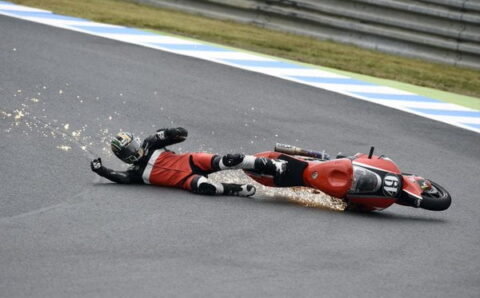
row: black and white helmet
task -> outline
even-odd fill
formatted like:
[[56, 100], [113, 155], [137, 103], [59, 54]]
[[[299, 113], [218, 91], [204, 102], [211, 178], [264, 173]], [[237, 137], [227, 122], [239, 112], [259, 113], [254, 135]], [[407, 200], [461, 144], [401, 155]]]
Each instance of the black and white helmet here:
[[112, 139], [111, 144], [111, 148], [113, 152], [118, 158], [127, 163], [131, 164], [137, 162], [143, 155], [143, 150], [141, 147], [140, 139], [137, 137], [135, 138], [132, 133], [126, 132], [120, 132]]

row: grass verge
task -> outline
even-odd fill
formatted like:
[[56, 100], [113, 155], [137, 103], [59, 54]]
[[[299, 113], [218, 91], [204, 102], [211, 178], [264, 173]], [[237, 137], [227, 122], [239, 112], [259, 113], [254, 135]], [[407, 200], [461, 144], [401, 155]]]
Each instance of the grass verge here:
[[472, 96], [479, 98], [473, 106], [480, 106], [480, 71], [385, 54], [352, 46], [296, 35], [260, 28], [254, 26], [204, 18], [202, 17], [119, 0], [84, 0], [80, 1], [64, 0], [9, 0], [15, 3], [50, 10], [56, 13], [75, 16], [101, 22], [155, 30], [189, 37], [307, 63], [411, 84], [430, 88]]

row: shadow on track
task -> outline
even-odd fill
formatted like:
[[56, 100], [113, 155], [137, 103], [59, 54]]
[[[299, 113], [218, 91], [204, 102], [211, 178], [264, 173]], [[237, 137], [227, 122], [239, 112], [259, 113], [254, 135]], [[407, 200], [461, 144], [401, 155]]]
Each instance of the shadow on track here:
[[[362, 213], [361, 212], [334, 210], [326, 207], [317, 207], [307, 206], [280, 198], [278, 199], [261, 197], [247, 198], [242, 197], [238, 199], [256, 204], [260, 204], [276, 206], [290, 206], [293, 208], [305, 208], [307, 212], [319, 212], [332, 214], [332, 212], [341, 213], [345, 216], [354, 218], [379, 221], [400, 222], [420, 222], [434, 224], [443, 224], [449, 222], [443, 218], [434, 218], [421, 215], [409, 215], [394, 213], [386, 211]], [[123, 193], [127, 188], [129, 192], [135, 190], [142, 190], [147, 191], [150, 195], [153, 191], [165, 194], [173, 192], [184, 193], [197, 197], [200, 199], [218, 199], [223, 197], [218, 195], [214, 197], [195, 194], [179, 189], [173, 188], [169, 188], [145, 185], [125, 185], [113, 183], [107, 183], [97, 182], [93, 184], [96, 187], [116, 189], [121, 189]]]
[[363, 218], [371, 220], [383, 220], [381, 221], [387, 220], [391, 222], [415, 222], [434, 223], [439, 224], [448, 223], [447, 219], [441, 218], [433, 218], [420, 215], [418, 216], [407, 215], [388, 212], [384, 211], [376, 212], [363, 213], [359, 212], [346, 211], [344, 214], [351, 217]]

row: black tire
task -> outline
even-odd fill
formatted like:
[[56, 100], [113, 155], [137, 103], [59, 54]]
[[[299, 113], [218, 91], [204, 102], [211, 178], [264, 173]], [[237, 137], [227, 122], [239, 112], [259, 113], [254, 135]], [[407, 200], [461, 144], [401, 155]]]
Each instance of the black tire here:
[[445, 210], [449, 208], [451, 204], [451, 197], [447, 190], [438, 184], [430, 180], [432, 186], [432, 190], [427, 192], [422, 192], [422, 200], [420, 204], [420, 208], [433, 211], [441, 211]]

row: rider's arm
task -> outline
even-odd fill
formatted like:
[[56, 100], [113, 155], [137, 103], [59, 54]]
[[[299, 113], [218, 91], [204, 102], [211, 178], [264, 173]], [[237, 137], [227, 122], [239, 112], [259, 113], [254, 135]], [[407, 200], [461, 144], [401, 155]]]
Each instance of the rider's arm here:
[[188, 131], [180, 126], [176, 128], [166, 128], [157, 130], [156, 134], [148, 137], [144, 140], [144, 146], [149, 148], [156, 149], [162, 148], [166, 146], [182, 142], [185, 140], [188, 135]]
[[112, 181], [121, 184], [131, 184], [142, 183], [142, 180], [132, 171], [115, 171], [103, 166], [100, 157], [91, 162], [91, 168], [95, 173]]

